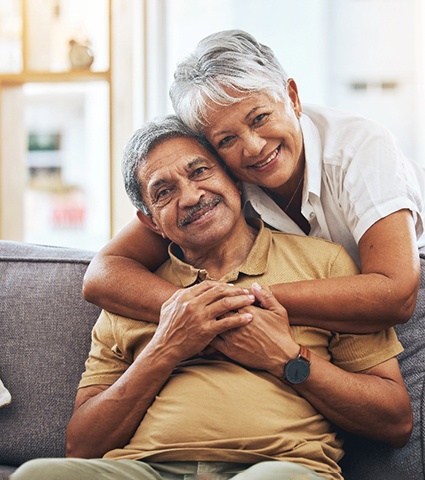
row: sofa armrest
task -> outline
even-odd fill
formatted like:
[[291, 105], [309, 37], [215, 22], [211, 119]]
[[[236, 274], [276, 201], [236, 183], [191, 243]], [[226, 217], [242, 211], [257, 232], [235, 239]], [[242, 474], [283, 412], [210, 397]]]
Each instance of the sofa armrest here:
[[82, 284], [84, 273], [94, 253], [82, 250], [32, 245], [16, 242], [0, 241], [0, 377], [12, 395], [12, 403], [0, 410], [0, 464], [7, 466], [17, 466], [31, 458], [65, 456], [65, 428], [72, 412], [76, 390], [90, 346], [90, 331], [100, 312], [99, 308], [86, 302], [82, 296]]
[[405, 350], [399, 357], [400, 366], [411, 400], [414, 417], [414, 426], [411, 438], [406, 446], [401, 449], [394, 449], [379, 443], [348, 435], [348, 440], [346, 444], [346, 456], [343, 460], [343, 472], [346, 480], [386, 480], [421, 479], [425, 478], [425, 424], [424, 420], [425, 408], [425, 343], [423, 339], [425, 330], [425, 251], [421, 256], [421, 278], [416, 310], [413, 316], [406, 324], [395, 326], [398, 336]]

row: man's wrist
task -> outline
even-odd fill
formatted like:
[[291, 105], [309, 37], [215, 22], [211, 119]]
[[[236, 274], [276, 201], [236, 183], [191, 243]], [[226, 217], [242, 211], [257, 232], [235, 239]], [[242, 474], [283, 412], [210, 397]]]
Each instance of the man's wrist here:
[[300, 345], [299, 348], [299, 353], [293, 358], [287, 361], [283, 367], [283, 373], [280, 379], [285, 383], [291, 385], [296, 385], [302, 383], [307, 380], [310, 374], [311, 354], [307, 347]]

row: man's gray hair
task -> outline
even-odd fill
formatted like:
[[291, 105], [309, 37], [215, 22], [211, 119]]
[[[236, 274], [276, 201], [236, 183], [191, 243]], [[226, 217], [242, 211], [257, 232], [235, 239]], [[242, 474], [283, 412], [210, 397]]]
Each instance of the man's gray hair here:
[[204, 147], [216, 156], [217, 154], [208, 142], [202, 136], [198, 135], [188, 128], [179, 118], [174, 115], [169, 115], [149, 122], [133, 134], [126, 146], [123, 153], [122, 164], [122, 174], [126, 191], [131, 201], [136, 208], [146, 215], [151, 215], [142, 195], [142, 182], [144, 180], [140, 178], [140, 168], [146, 160], [148, 155], [154, 148], [168, 140], [174, 138], [188, 137], [196, 140]]
[[251, 35], [241, 30], [227, 30], [210, 35], [199, 42], [195, 50], [178, 64], [170, 90], [170, 97], [176, 114], [193, 130], [200, 132], [207, 123], [207, 104], [211, 101], [217, 105], [224, 106], [230, 105], [240, 101], [252, 92], [266, 93], [276, 101], [287, 100], [287, 92], [286, 88], [288, 76], [270, 48], [260, 43]]

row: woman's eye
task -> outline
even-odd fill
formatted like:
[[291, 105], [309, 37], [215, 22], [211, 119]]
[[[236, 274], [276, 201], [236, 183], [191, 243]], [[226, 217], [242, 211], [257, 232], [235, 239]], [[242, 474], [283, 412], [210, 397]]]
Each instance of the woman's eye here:
[[235, 137], [231, 136], [229, 136], [220, 140], [218, 144], [218, 148], [223, 147], [224, 147], [228, 146]]
[[264, 113], [259, 115], [254, 118], [253, 123], [254, 125], [259, 123], [268, 115]]

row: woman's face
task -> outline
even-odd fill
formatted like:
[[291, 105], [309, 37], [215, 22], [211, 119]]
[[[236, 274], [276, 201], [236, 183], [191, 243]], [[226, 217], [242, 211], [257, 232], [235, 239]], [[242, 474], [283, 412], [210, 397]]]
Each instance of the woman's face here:
[[281, 101], [277, 102], [264, 93], [252, 94], [247, 98], [233, 105], [222, 107], [215, 105], [211, 105], [208, 116], [209, 125], [202, 130], [204, 134], [236, 177], [247, 182], [271, 189], [279, 189], [291, 178], [295, 171], [296, 166], [301, 167], [302, 162], [297, 161], [303, 157], [303, 142], [299, 119], [301, 112], [301, 106], [298, 97], [296, 83], [292, 80], [288, 80], [288, 102]]

